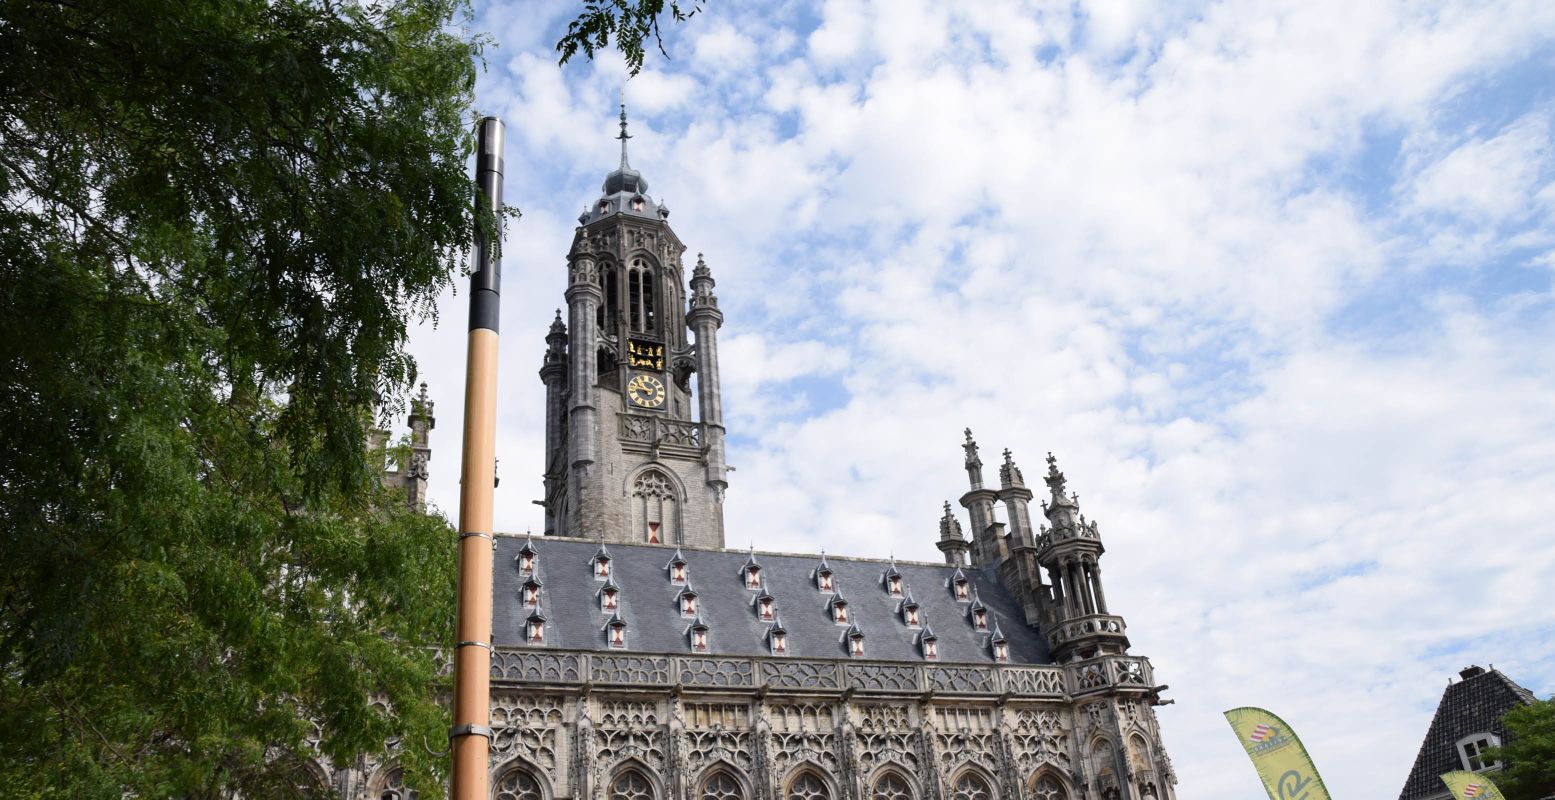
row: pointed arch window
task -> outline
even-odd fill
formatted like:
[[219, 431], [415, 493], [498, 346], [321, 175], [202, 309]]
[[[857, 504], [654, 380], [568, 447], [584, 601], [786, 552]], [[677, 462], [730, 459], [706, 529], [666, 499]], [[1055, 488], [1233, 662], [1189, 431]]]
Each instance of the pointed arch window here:
[[[652, 544], [679, 542], [679, 493], [676, 483], [662, 471], [656, 468], [643, 471], [632, 483], [631, 522], [636, 540]], [[685, 566], [682, 562], [680, 567], [683, 572]]]
[[597, 309], [596, 327], [599, 331], [612, 335], [616, 334], [616, 321], [620, 304], [616, 264], [604, 262], [599, 265], [599, 285], [604, 296], [604, 301]]
[[819, 775], [807, 770], [800, 773], [791, 780], [785, 795], [786, 800], [831, 800], [831, 792], [824, 780]]
[[742, 786], [737, 779], [726, 770], [717, 770], [708, 776], [703, 782], [700, 794], [700, 800], [744, 800], [745, 794]]
[[411, 789], [407, 788], [402, 770], [397, 768], [388, 774], [384, 781], [383, 789], [379, 795], [379, 800], [418, 800], [419, 793]]
[[656, 291], [654, 271], [645, 259], [637, 258], [632, 261], [627, 274], [628, 288], [628, 312], [630, 328], [633, 332], [646, 333], [657, 333], [656, 304]]
[[911, 789], [905, 778], [893, 771], [887, 771], [876, 780], [871, 791], [871, 800], [912, 800], [913, 794]]
[[1033, 794], [1034, 800], [1068, 800], [1068, 795], [1063, 786], [1056, 778], [1048, 774], [1044, 774], [1034, 783]]
[[652, 784], [642, 773], [635, 769], [627, 769], [618, 774], [611, 782], [609, 792], [609, 800], [655, 800], [655, 792]]
[[496, 783], [494, 800], [543, 800], [543, 794], [539, 783], [528, 771], [518, 767], [511, 767], [502, 774]]
[[956, 781], [951, 800], [998, 800], [988, 782], [979, 774], [972, 772], [965, 772]]

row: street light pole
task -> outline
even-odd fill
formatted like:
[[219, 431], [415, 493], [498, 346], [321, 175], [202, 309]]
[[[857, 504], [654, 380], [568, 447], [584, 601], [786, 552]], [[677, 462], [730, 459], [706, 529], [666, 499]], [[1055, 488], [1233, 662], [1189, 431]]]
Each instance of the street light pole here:
[[[486, 800], [488, 793], [488, 752], [492, 733], [489, 716], [489, 676], [492, 632], [493, 498], [495, 479], [495, 441], [498, 335], [500, 311], [500, 243], [489, 241], [487, 229], [478, 223], [475, 236], [475, 269], [471, 277], [471, 290], [460, 498], [453, 724], [450, 734], [453, 763], [452, 800]], [[502, 208], [504, 125], [498, 118], [481, 118], [477, 134], [477, 209], [484, 207], [499, 215]], [[498, 216], [490, 233], [501, 231]]]

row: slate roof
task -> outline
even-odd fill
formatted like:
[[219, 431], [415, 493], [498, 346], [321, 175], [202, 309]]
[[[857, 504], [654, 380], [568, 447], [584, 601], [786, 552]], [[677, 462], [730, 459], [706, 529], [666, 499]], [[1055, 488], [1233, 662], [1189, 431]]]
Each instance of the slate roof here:
[[[763, 588], [772, 595], [789, 640], [786, 658], [848, 659], [844, 634], [854, 625], [865, 634], [865, 660], [924, 663], [917, 641], [919, 628], [907, 627], [899, 611], [902, 598], [890, 595], [883, 580], [889, 561], [827, 556], [836, 588], [846, 593], [849, 625], [834, 624], [828, 606], [833, 594], [818, 590], [814, 572], [822, 556], [759, 552]], [[593, 559], [600, 545], [595, 541], [556, 537], [533, 538], [542, 590], [541, 608], [547, 620], [543, 645], [526, 642], [523, 623], [532, 611], [523, 606], [517, 556], [526, 538], [497, 537], [494, 583], [493, 641], [496, 646], [622, 652], [608, 647], [604, 627], [609, 615], [602, 611], [596, 594], [604, 580], [594, 578]], [[627, 652], [690, 654], [690, 620], [680, 614], [677, 599], [682, 587], [671, 582], [668, 566], [677, 549], [673, 546], [612, 544], [611, 579], [620, 587], [619, 614], [627, 624]], [[737, 656], [770, 656], [767, 633], [772, 623], [759, 620], [754, 601], [762, 592], [745, 588], [742, 567], [752, 554], [736, 550], [705, 550], [681, 547], [689, 580], [697, 590], [697, 611], [709, 627], [707, 654]], [[956, 567], [897, 561], [895, 567], [919, 607], [920, 621], [938, 636], [938, 662], [993, 663], [989, 631], [975, 631], [968, 612], [971, 602], [955, 600], [950, 582]], [[962, 568], [976, 595], [1007, 639], [1010, 664], [1052, 664], [1044, 638], [1035, 627], [1026, 625], [1019, 605], [990, 568]]]
[[1464, 679], [1448, 685], [1439, 704], [1410, 773], [1400, 794], [1400, 800], [1414, 800], [1447, 795], [1447, 791], [1439, 776], [1447, 772], [1464, 769], [1456, 743], [1472, 734], [1490, 732], [1506, 743], [1507, 733], [1501, 721], [1504, 714], [1516, 707], [1533, 703], [1535, 698], [1533, 694], [1493, 668], [1475, 673], [1477, 666], [1463, 671]]

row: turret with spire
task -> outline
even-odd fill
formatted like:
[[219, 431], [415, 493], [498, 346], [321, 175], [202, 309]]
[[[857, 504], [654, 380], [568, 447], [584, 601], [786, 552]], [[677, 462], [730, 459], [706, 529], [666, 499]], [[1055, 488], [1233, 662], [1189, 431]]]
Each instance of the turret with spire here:
[[971, 489], [960, 498], [960, 504], [969, 511], [972, 538], [971, 559], [973, 566], [996, 564], [1004, 555], [1004, 525], [996, 520], [994, 514], [994, 504], [998, 496], [996, 492], [984, 487], [981, 461], [977, 444], [969, 428], [964, 431], [965, 466]]
[[1128, 646], [1123, 619], [1109, 614], [1098, 561], [1104, 552], [1098, 525], [1080, 514], [1078, 497], [1067, 490], [1067, 481], [1054, 456], [1048, 453], [1048, 471], [1044, 480], [1052, 496], [1042, 505], [1049, 524], [1040, 531], [1037, 542], [1037, 559], [1052, 583], [1053, 618], [1056, 623], [1049, 632], [1049, 642], [1057, 659], [1088, 658], [1097, 654], [1125, 652]]
[[952, 510], [950, 502], [946, 500], [943, 507], [943, 514], [940, 520], [938, 547], [944, 555], [946, 563], [955, 566], [967, 566], [966, 558], [968, 549], [968, 544], [963, 536], [962, 529]]

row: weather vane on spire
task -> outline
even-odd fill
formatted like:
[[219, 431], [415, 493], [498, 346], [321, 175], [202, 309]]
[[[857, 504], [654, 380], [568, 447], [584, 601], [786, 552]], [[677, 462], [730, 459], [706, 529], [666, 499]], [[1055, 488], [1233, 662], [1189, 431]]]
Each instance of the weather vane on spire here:
[[627, 131], [627, 117], [623, 86], [620, 91], [620, 133], [616, 138], [621, 139], [621, 166], [623, 170], [628, 168], [627, 149], [627, 139], [632, 138]]

